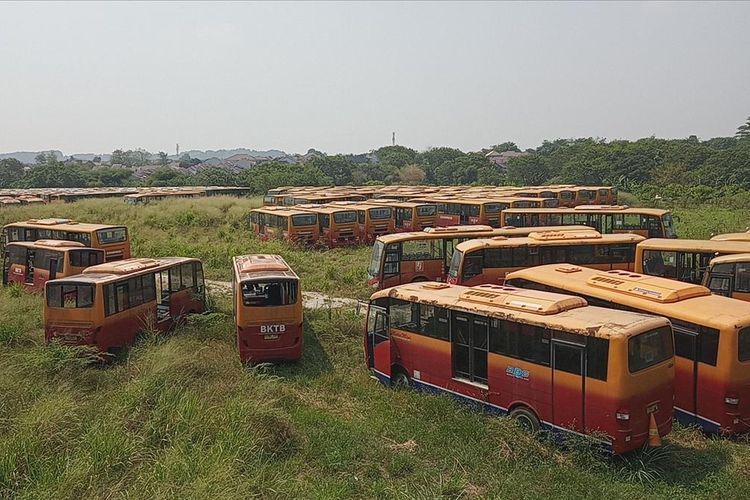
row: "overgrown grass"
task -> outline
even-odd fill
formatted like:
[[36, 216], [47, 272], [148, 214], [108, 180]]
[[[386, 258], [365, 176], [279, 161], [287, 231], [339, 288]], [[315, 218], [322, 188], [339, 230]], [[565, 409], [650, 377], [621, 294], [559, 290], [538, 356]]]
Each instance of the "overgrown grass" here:
[[[90, 365], [81, 353], [43, 344], [41, 297], [8, 287], [0, 291], [0, 498], [207, 498], [290, 497], [317, 498], [433, 498], [437, 497], [572, 498], [716, 497], [743, 498], [750, 497], [750, 442], [708, 438], [696, 430], [677, 427], [667, 440], [667, 450], [612, 459], [598, 455], [587, 442], [573, 441], [564, 448], [520, 431], [511, 420], [488, 416], [457, 404], [453, 399], [385, 388], [367, 376], [362, 353], [362, 318], [350, 311], [305, 311], [305, 355], [300, 363], [241, 367], [234, 341], [230, 305], [226, 296], [214, 296], [215, 311], [195, 317], [170, 336], [144, 334], [137, 344], [106, 366]], [[308, 289], [361, 298], [369, 293], [362, 281], [370, 249], [338, 251], [303, 251], [278, 242], [258, 243], [243, 226], [244, 213], [258, 200], [211, 199], [178, 201], [136, 208], [105, 200], [55, 206], [0, 210], [1, 222], [36, 216], [72, 216], [82, 220], [106, 220], [130, 225], [137, 255], [188, 254], [204, 258], [209, 278], [227, 279], [230, 256], [262, 250], [283, 253], [301, 273]], [[682, 235], [700, 235], [718, 220], [743, 230], [742, 214], [703, 215], [680, 211]]]

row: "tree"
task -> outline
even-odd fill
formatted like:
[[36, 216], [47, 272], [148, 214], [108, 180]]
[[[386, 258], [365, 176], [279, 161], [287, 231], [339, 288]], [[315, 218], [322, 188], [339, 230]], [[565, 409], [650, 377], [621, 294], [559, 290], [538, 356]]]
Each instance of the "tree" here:
[[24, 175], [18, 184], [22, 187], [28, 188], [45, 187], [55, 187], [60, 188], [79, 187], [88, 186], [87, 172], [79, 166], [69, 165], [53, 160], [39, 166], [34, 167]]
[[739, 126], [735, 137], [742, 140], [750, 139], [750, 117], [748, 117], [747, 122]]
[[146, 180], [146, 184], [150, 186], [157, 186], [161, 187], [168, 186], [181, 186], [187, 184], [189, 177], [176, 169], [168, 167], [159, 167], [149, 175]]
[[507, 141], [492, 147], [493, 150], [499, 153], [506, 152], [506, 151], [521, 152], [517, 145], [513, 142]]
[[191, 180], [191, 184], [202, 186], [237, 186], [238, 176], [233, 172], [225, 168], [207, 168], [197, 173]]
[[18, 160], [14, 158], [8, 158], [0, 160], [0, 188], [10, 188], [24, 176], [24, 165]]
[[378, 158], [378, 162], [383, 164], [392, 165], [399, 168], [414, 162], [417, 155], [415, 150], [402, 146], [386, 146], [374, 151]]
[[334, 184], [339, 185], [350, 184], [352, 181], [352, 172], [354, 169], [354, 164], [348, 159], [341, 155], [314, 157], [306, 163], [314, 168], [318, 168], [325, 176], [331, 179]]
[[527, 156], [522, 156], [510, 159], [508, 163], [506, 175], [511, 184], [520, 186], [527, 185], [541, 185], [547, 182], [550, 178], [552, 173], [549, 160], [541, 155], [537, 154], [532, 154]]
[[162, 166], [166, 166], [169, 165], [170, 161], [166, 152], [160, 151], [158, 154], [158, 164]]
[[405, 184], [416, 185], [421, 184], [424, 180], [426, 176], [425, 171], [419, 166], [414, 164], [410, 164], [403, 167], [398, 171], [398, 177], [401, 183]]

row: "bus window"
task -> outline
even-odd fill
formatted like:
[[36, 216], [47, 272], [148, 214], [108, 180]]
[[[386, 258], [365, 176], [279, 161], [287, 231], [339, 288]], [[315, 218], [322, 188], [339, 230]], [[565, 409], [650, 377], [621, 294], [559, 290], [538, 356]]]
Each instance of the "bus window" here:
[[93, 306], [94, 298], [94, 287], [91, 285], [82, 285], [60, 284], [49, 283], [47, 286], [47, 306], [51, 308], [89, 308]]
[[677, 253], [670, 251], [657, 251], [647, 250], [643, 252], [643, 266], [646, 274], [653, 276], [665, 277], [677, 279]]
[[417, 207], [417, 215], [420, 217], [435, 216], [437, 212], [437, 208], [436, 205], [423, 205]]
[[442, 259], [443, 255], [441, 242], [438, 240], [407, 240], [402, 243], [402, 261], [414, 261], [434, 259]]
[[123, 228], [114, 228], [110, 229], [100, 230], [96, 232], [98, 240], [101, 245], [116, 243], [120, 243], [127, 240], [127, 232], [126, 228], [122, 227]]
[[[750, 292], [750, 263], [746, 262], [738, 262], [736, 265], [735, 291], [740, 292]], [[716, 272], [722, 272], [717, 268], [720, 266], [715, 266]]]
[[750, 361], [750, 328], [744, 328], [739, 331], [738, 338], [738, 360], [741, 362]]
[[379, 220], [386, 219], [391, 217], [391, 208], [386, 207], [382, 208], [373, 208], [369, 209], [369, 214], [371, 219], [375, 220]]
[[628, 364], [630, 373], [635, 373], [665, 361], [673, 356], [673, 349], [671, 332], [667, 326], [650, 332], [646, 332], [630, 338], [628, 341]]
[[299, 215], [292, 215], [292, 222], [293, 226], [307, 226], [316, 224], [317, 221], [316, 214], [303, 214]]
[[[357, 215], [355, 211], [348, 211], [344, 212], [338, 212], [334, 214], [334, 221], [338, 224], [342, 224], [353, 223], [357, 221]], [[328, 217], [327, 215], [324, 217]]]
[[69, 251], [70, 259], [70, 265], [73, 267], [88, 267], [100, 264], [104, 262], [104, 252], [93, 250], [78, 250], [74, 249]]
[[242, 283], [242, 289], [243, 305], [250, 307], [258, 307], [277, 306], [295, 304], [297, 301], [297, 281], [281, 281], [272, 282], [262, 282], [254, 281]]

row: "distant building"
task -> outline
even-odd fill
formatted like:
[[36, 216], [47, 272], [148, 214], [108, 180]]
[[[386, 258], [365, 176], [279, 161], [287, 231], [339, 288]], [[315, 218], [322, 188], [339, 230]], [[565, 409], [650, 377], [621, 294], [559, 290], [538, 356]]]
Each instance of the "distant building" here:
[[485, 156], [489, 161], [503, 169], [507, 169], [507, 164], [511, 159], [528, 155], [529, 153], [525, 152], [507, 151], [499, 153], [499, 152], [493, 150], [488, 152]]

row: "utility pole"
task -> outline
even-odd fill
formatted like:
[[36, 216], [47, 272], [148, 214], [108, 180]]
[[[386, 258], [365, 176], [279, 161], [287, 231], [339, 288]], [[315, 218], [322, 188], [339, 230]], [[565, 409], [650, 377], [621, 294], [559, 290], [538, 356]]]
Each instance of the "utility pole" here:
[[395, 146], [395, 130], [392, 134], [392, 145]]
[[179, 145], [177, 142], [176, 147], [176, 155], [179, 159]]

